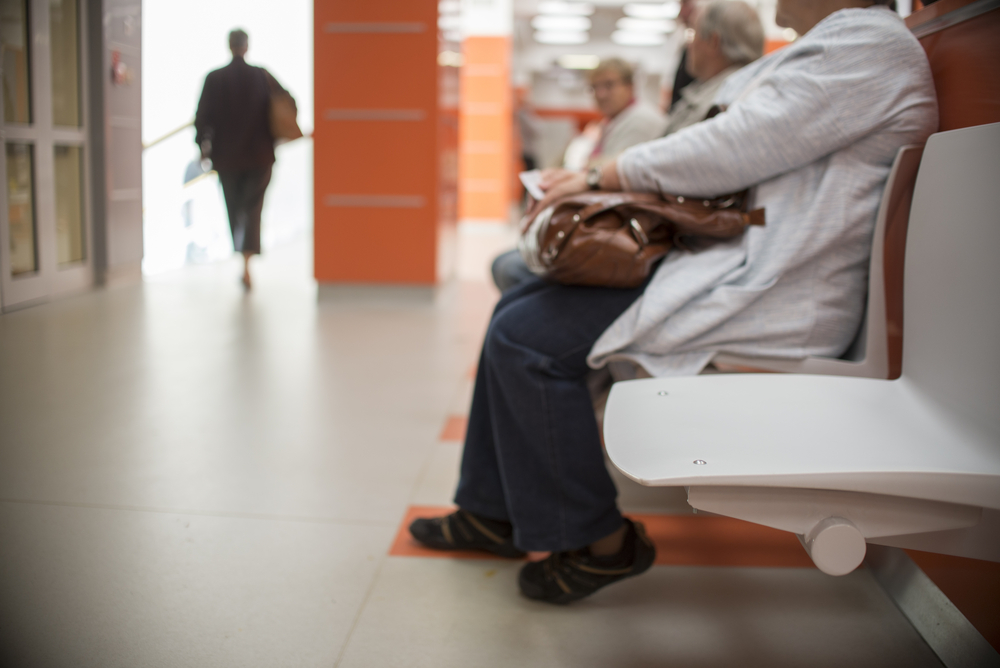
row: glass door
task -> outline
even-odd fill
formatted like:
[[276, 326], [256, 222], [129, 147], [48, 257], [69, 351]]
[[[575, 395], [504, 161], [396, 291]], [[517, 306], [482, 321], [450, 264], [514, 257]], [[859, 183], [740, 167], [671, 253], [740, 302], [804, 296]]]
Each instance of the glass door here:
[[83, 84], [85, 19], [85, 0], [0, 0], [0, 68], [2, 72], [2, 127], [0, 131], [5, 153], [0, 163], [0, 199], [0, 297], [4, 310], [91, 286], [93, 281], [91, 229], [86, 198], [88, 187], [86, 113], [86, 88]]

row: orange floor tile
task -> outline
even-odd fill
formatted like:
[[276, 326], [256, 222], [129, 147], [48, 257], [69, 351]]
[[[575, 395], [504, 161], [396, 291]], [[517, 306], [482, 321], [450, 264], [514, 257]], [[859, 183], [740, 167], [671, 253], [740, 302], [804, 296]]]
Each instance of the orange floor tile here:
[[468, 418], [464, 416], [453, 415], [448, 417], [447, 421], [444, 426], [438, 440], [445, 441], [459, 441], [464, 442], [468, 422]]
[[[813, 567], [813, 563], [793, 534], [730, 518], [700, 515], [662, 515], [644, 514], [630, 516], [643, 523], [649, 536], [657, 547], [656, 564], [663, 565], [771, 567]], [[414, 518], [442, 516], [453, 511], [454, 507], [410, 506], [400, 526], [389, 552], [390, 556], [410, 556], [471, 559], [496, 558], [485, 553], [468, 551], [442, 552], [422, 547], [409, 536], [408, 527]]]

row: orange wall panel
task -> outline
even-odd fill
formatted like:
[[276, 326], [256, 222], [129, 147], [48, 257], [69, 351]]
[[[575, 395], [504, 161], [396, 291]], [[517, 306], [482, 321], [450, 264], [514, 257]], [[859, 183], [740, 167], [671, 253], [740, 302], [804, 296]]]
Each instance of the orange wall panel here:
[[315, 276], [319, 281], [434, 284], [438, 277], [438, 252], [442, 209], [452, 215], [454, 196], [449, 197], [447, 179], [441, 179], [442, 113], [439, 109], [438, 0], [372, 0], [362, 3], [344, 0], [314, 0], [315, 127], [314, 138]]
[[463, 44], [463, 54], [459, 138], [460, 155], [459, 176], [459, 215], [463, 218], [507, 220], [511, 192], [510, 173], [513, 168], [512, 125], [512, 92], [510, 80], [511, 41], [509, 37], [468, 37]]
[[435, 171], [418, 167], [434, 154], [436, 149], [434, 127], [430, 121], [418, 122], [382, 122], [346, 121], [334, 124], [324, 141], [324, 146], [331, 154], [342, 158], [327, 166], [325, 187], [328, 192], [351, 192], [371, 194], [388, 192], [387, 188], [402, 194], [429, 194], [436, 184]]
[[[316, 243], [324, 246], [329, 254], [335, 254], [336, 263], [325, 267], [322, 275], [317, 267], [317, 280], [328, 282], [374, 283], [433, 283], [435, 279], [433, 261], [436, 251], [436, 237], [425, 233], [421, 228], [427, 221], [412, 214], [413, 208], [349, 208], [337, 208], [337, 216], [349, 221], [363, 233], [355, 237], [346, 237], [341, 233], [334, 234], [336, 228], [325, 226], [316, 230]], [[422, 259], [423, 265], [416, 263], [415, 258]], [[414, 267], [423, 273], [415, 274]], [[356, 245], [347, 246], [350, 241]], [[414, 275], [423, 280], [415, 280]]]

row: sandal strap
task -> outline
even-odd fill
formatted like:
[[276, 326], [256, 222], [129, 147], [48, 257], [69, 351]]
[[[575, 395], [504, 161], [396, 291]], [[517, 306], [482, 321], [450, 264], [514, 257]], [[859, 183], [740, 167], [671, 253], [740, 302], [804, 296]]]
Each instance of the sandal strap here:
[[463, 510], [460, 510], [455, 514], [460, 516], [462, 519], [467, 521], [478, 531], [483, 535], [492, 541], [497, 544], [501, 544], [505, 542], [505, 540], [489, 529], [473, 515]]

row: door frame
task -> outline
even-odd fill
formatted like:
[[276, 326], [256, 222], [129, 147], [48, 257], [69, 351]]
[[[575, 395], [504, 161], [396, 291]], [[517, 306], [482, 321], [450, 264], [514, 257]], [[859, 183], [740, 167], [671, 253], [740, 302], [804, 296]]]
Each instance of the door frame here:
[[[4, 155], [0, 162], [0, 265], [0, 307], [3, 311], [31, 305], [65, 294], [84, 290], [94, 285], [94, 258], [92, 181], [90, 153], [93, 149], [88, 132], [91, 125], [88, 49], [88, 2], [97, 0], [77, 0], [78, 60], [81, 126], [74, 128], [52, 126], [52, 69], [50, 42], [49, 0], [28, 0], [29, 52], [32, 120], [31, 124], [8, 124], [0, 121], [0, 141], [4, 146]], [[15, 277], [10, 274], [10, 236], [7, 203], [6, 143], [21, 141], [34, 145], [33, 174], [37, 271], [29, 275]], [[84, 260], [63, 267], [59, 266], [56, 228], [54, 151], [57, 144], [81, 147], [81, 184]]]

